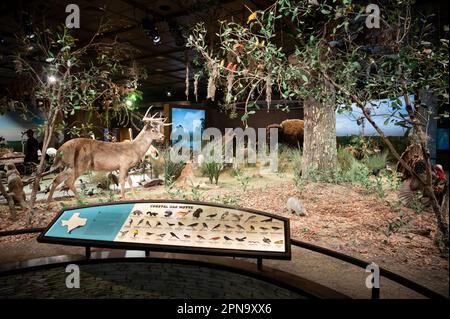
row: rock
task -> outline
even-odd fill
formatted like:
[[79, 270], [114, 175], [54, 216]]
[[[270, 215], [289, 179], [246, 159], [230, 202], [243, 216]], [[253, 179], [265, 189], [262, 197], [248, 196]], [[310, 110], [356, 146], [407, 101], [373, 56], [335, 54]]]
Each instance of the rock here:
[[307, 216], [307, 212], [305, 208], [302, 204], [298, 199], [294, 197], [290, 197], [287, 201], [286, 206], [288, 211], [294, 213], [299, 216]]

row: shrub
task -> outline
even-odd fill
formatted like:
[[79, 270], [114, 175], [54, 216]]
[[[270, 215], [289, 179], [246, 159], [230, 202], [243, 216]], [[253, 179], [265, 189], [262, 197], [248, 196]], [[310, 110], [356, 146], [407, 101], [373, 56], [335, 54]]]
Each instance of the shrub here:
[[363, 164], [355, 159], [353, 159], [352, 163], [347, 171], [343, 173], [343, 180], [347, 182], [349, 182], [353, 184], [358, 184], [366, 187], [366, 189], [369, 185], [370, 181], [369, 179], [370, 173], [367, 167]]
[[412, 220], [412, 218], [407, 216], [405, 216], [404, 212], [400, 212], [399, 217], [396, 218], [392, 220], [389, 220], [387, 224], [387, 229], [385, 233], [388, 237], [393, 234], [398, 232], [403, 228], [409, 225]]
[[283, 144], [279, 144], [278, 151], [278, 172], [282, 173], [288, 171], [286, 170], [290, 167], [291, 155], [291, 149], [287, 146]]
[[247, 188], [250, 181], [250, 177], [246, 175], [240, 171], [236, 173], [235, 177], [242, 187], [242, 190], [245, 192]]
[[373, 171], [375, 169], [382, 169], [386, 167], [388, 154], [387, 152], [382, 152], [384, 153], [377, 153], [366, 157], [361, 161], [368, 167], [369, 171]]
[[164, 171], [164, 160], [160, 158], [156, 159], [151, 159], [150, 161], [152, 168], [153, 177], [156, 178], [158, 178]]
[[224, 166], [220, 163], [212, 162], [206, 162], [202, 164], [202, 173], [203, 175], [208, 177], [210, 181], [210, 183], [214, 183], [213, 182], [217, 185], [219, 177], [220, 174]]
[[290, 152], [290, 164], [293, 171], [294, 177], [300, 177], [301, 175], [302, 161], [302, 150], [298, 148], [291, 148], [289, 154]]
[[165, 150], [162, 152], [162, 156], [164, 165], [164, 182], [166, 186], [170, 185], [171, 184], [179, 177], [184, 166], [184, 163], [180, 162], [175, 162], [171, 160], [170, 155], [170, 150]]
[[351, 153], [345, 148], [341, 146], [338, 149], [338, 154], [337, 152], [339, 165], [342, 171], [344, 172], [348, 171], [351, 167], [355, 159]]

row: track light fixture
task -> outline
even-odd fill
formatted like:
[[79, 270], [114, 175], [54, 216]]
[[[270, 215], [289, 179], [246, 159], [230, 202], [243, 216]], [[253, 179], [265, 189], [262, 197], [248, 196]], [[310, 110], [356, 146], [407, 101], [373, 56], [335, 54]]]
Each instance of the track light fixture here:
[[142, 21], [142, 26], [145, 33], [151, 40], [152, 38], [153, 43], [156, 44], [160, 43], [161, 39], [160, 35], [156, 26], [154, 22], [147, 17], [145, 17]]

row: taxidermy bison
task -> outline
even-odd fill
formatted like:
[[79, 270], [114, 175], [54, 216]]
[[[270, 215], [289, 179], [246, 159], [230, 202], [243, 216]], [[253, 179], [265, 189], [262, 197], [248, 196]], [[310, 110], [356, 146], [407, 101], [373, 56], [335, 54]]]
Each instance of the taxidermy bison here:
[[268, 144], [270, 140], [270, 128], [278, 128], [278, 142], [294, 147], [302, 147], [303, 145], [304, 125], [304, 121], [299, 119], [288, 119], [281, 122], [281, 124], [271, 124], [266, 127], [266, 132], [267, 140]]

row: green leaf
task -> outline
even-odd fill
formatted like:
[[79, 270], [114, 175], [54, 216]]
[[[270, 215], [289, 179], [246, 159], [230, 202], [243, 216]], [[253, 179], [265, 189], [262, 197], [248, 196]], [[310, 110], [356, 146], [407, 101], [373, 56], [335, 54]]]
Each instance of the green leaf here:
[[47, 57], [46, 62], [50, 63], [54, 61], [56, 59], [52, 57], [50, 58], [48, 58]]
[[309, 83], [308, 77], [306, 75], [302, 74], [301, 76], [303, 80], [305, 83], [305, 84]]

